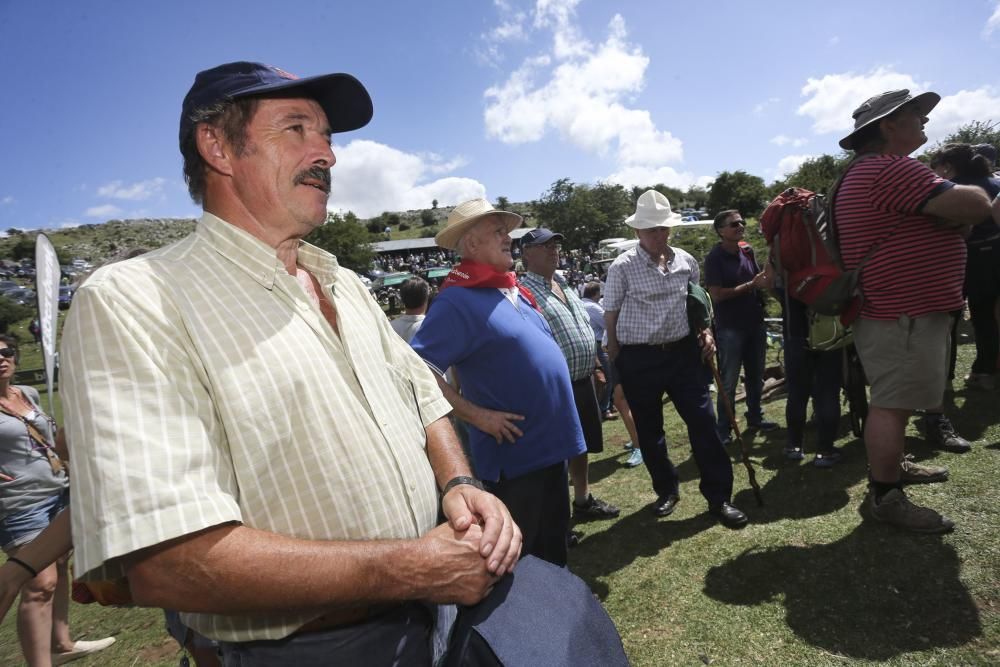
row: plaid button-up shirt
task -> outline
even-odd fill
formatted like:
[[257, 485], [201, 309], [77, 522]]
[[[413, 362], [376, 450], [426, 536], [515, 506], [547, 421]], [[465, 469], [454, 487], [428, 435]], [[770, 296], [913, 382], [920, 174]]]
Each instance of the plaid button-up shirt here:
[[688, 252], [671, 246], [674, 256], [662, 272], [656, 262], [640, 245], [618, 256], [609, 268], [605, 287], [603, 303], [605, 311], [619, 311], [616, 333], [619, 344], [661, 344], [673, 342], [687, 336], [690, 331], [687, 318], [687, 286], [689, 282], [699, 283], [699, 271], [697, 261]]
[[571, 379], [575, 381], [588, 377], [594, 372], [596, 365], [596, 343], [588, 315], [582, 302], [561, 276], [555, 273], [554, 277], [568, 301], [564, 304], [551, 288], [550, 282], [539, 275], [529, 271], [521, 281], [533, 294], [567, 362]]

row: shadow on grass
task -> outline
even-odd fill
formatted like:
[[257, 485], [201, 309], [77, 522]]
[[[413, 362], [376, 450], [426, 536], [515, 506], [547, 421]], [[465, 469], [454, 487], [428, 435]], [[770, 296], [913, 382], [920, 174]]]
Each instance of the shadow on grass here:
[[[997, 397], [995, 392], [990, 392], [974, 389], [964, 389], [946, 395], [944, 412], [952, 421], [958, 433], [971, 442], [978, 440], [983, 437], [987, 429], [997, 423], [996, 415], [997, 411]], [[955, 399], [956, 395], [964, 397], [961, 407], [956, 406]]]
[[691, 537], [702, 531], [712, 527], [716, 522], [707, 512], [681, 520], [660, 519], [652, 515], [646, 507], [621, 518], [602, 532], [586, 537], [579, 548], [570, 552], [570, 566], [572, 571], [586, 581], [591, 590], [603, 601], [609, 593], [608, 583], [600, 580], [630, 565], [638, 558], [655, 557], [664, 549], [674, 543]]
[[605, 445], [605, 451], [611, 448], [613, 448], [619, 451], [615, 456], [605, 458], [598, 460], [591, 458], [589, 463], [588, 472], [588, 478], [591, 485], [609, 477], [616, 472], [630, 469], [624, 463], [631, 453], [631, 450], [626, 450], [618, 445]]
[[964, 645], [983, 633], [975, 602], [959, 578], [960, 562], [955, 550], [938, 536], [911, 535], [866, 520], [847, 536], [833, 543], [802, 547], [788, 546], [748, 551], [722, 565], [711, 568], [706, 575], [704, 591], [711, 598], [728, 604], [752, 606], [783, 598], [789, 628], [805, 641], [835, 654], [870, 660], [885, 660], [908, 652]]

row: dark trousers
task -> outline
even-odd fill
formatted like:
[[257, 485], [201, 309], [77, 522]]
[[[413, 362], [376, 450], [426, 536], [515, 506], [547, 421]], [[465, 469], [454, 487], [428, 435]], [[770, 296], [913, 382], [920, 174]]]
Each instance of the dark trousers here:
[[582, 429], [586, 446], [587, 453], [599, 453], [603, 451], [603, 436], [602, 417], [595, 391], [593, 376], [589, 376], [580, 380], [571, 381], [575, 405]]
[[795, 336], [785, 338], [784, 351], [787, 394], [785, 414], [787, 429], [787, 443], [791, 446], [802, 447], [808, 400], [812, 398], [817, 421], [817, 452], [828, 453], [833, 449], [840, 416], [840, 394], [843, 372], [843, 350], [820, 352], [808, 350], [806, 338]]
[[365, 622], [324, 631], [293, 635], [280, 640], [233, 643], [220, 642], [223, 666], [228, 667], [271, 667], [275, 665], [293, 665], [297, 667], [325, 667], [329, 665], [430, 665], [432, 661], [430, 638], [432, 619], [426, 607], [418, 603], [407, 603], [384, 615]]
[[521, 530], [523, 539], [522, 555], [530, 554], [559, 566], [565, 566], [567, 561], [567, 538], [570, 514], [567, 471], [565, 461], [510, 479], [502, 478], [496, 482], [483, 482], [487, 489], [502, 501]]
[[675, 468], [670, 460], [663, 439], [663, 412], [662, 398], [665, 392], [686, 425], [693, 455], [701, 476], [700, 491], [711, 507], [732, 499], [733, 473], [730, 459], [715, 428], [716, 420], [708, 387], [711, 377], [709, 369], [701, 360], [700, 351], [694, 338], [690, 336], [668, 347], [640, 345], [624, 345], [614, 363], [635, 422], [644, 463], [650, 475], [655, 493], [660, 497], [678, 493], [679, 479]]
[[976, 346], [976, 357], [971, 369], [973, 373], [981, 373], [992, 374], [996, 372], [996, 366], [1000, 352], [1000, 330], [997, 323], [995, 308], [1000, 292], [1000, 240], [989, 244], [969, 247], [966, 278], [966, 287]]

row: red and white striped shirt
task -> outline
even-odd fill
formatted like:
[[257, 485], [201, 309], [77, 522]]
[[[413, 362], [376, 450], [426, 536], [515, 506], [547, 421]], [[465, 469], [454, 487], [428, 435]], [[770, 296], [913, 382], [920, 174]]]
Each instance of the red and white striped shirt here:
[[894, 320], [904, 314], [912, 317], [960, 309], [963, 304], [962, 289], [966, 257], [965, 243], [957, 232], [945, 229], [920, 212], [928, 200], [953, 186], [951, 182], [940, 178], [915, 158], [887, 154], [868, 158], [855, 164], [844, 178], [835, 198], [834, 220], [838, 230], [842, 257], [847, 270], [856, 267], [874, 245], [880, 244], [863, 269], [860, 283], [864, 299], [861, 317], [878, 320]]

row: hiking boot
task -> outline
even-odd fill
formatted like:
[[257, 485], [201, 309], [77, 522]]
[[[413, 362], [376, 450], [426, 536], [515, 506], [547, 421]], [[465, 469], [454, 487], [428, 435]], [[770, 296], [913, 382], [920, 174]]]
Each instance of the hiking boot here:
[[643, 462], [643, 457], [641, 452], [637, 447], [631, 451], [631, 453], [625, 462], [625, 466], [630, 468], [640, 466]]
[[926, 413], [921, 420], [925, 437], [932, 445], [954, 453], [964, 453], [971, 450], [971, 444], [966, 440], [958, 435], [949, 419], [943, 414]]
[[586, 500], [583, 504], [573, 501], [573, 516], [577, 519], [604, 519], [615, 518], [619, 516], [620, 512], [619, 508], [613, 506], [595, 497], [589, 493]]
[[971, 374], [965, 378], [965, 386], [968, 388], [979, 389], [989, 391], [995, 390], [996, 386], [995, 378], [992, 374], [984, 373], [969, 373]]
[[954, 526], [954, 522], [933, 510], [913, 504], [901, 490], [894, 488], [884, 495], [880, 501], [876, 503], [874, 493], [870, 491], [867, 501], [870, 514], [875, 520], [896, 526], [906, 530], [922, 533], [942, 533], [951, 531]]
[[789, 446], [784, 447], [783, 452], [784, 457], [789, 460], [799, 461], [804, 459], [804, 453], [801, 446], [787, 445]]
[[912, 454], [907, 454], [901, 461], [901, 471], [900, 480], [905, 484], [934, 483], [947, 481], [949, 476], [948, 468], [937, 466], [923, 465], [915, 462]]

